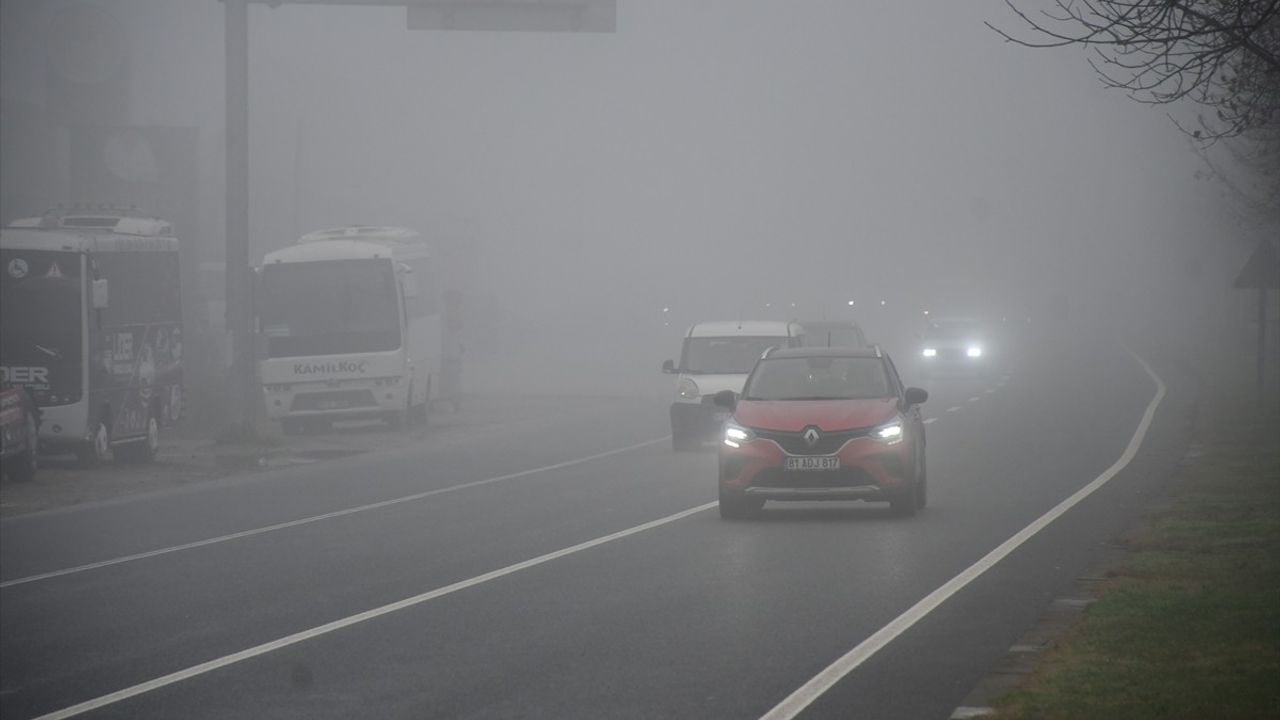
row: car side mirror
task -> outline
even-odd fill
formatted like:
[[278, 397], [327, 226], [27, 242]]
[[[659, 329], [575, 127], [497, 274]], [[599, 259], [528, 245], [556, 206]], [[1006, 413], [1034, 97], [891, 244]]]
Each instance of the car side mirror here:
[[905, 401], [908, 406], [924, 404], [928, 398], [928, 392], [922, 388], [914, 387], [910, 387], [905, 390]]
[[666, 374], [675, 374], [676, 371], [673, 360], [669, 359], [663, 362], [662, 368], [662, 372]]
[[102, 310], [108, 308], [109, 304], [109, 288], [107, 279], [95, 279], [92, 283], [92, 307], [96, 310]]
[[735, 409], [737, 402], [737, 395], [731, 390], [723, 390], [713, 394], [713, 403], [715, 406], [731, 410]]

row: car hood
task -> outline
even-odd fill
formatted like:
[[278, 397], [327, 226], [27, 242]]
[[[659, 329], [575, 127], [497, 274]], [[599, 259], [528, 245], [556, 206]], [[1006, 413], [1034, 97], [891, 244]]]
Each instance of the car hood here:
[[700, 395], [708, 396], [724, 390], [731, 390], [736, 394], [741, 394], [748, 374], [742, 374], [688, 374], [681, 376], [691, 380], [697, 385]]
[[831, 400], [757, 401], [740, 401], [735, 411], [736, 421], [746, 427], [787, 432], [798, 432], [811, 425], [828, 432], [868, 427], [888, 422], [897, 414], [897, 403], [894, 398], [881, 399]]

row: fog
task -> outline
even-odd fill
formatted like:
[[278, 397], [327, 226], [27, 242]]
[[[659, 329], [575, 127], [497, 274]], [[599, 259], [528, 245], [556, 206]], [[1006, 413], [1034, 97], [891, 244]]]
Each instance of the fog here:
[[[1165, 113], [1102, 88], [1079, 50], [1034, 51], [1005, 43], [982, 22], [1013, 22], [1001, 1], [934, 3], [737, 0], [619, 0], [616, 34], [461, 33], [409, 31], [403, 9], [256, 5], [250, 8], [251, 254], [254, 262], [309, 230], [351, 224], [405, 225], [437, 238], [457, 264], [450, 277], [492, 312], [467, 371], [475, 387], [541, 386], [604, 392], [668, 387], [657, 365], [677, 353], [682, 328], [705, 319], [853, 317], [892, 346], [910, 335], [924, 311], [977, 315], [1014, 327], [1041, 326], [1070, 314], [1074, 329], [1118, 322], [1151, 329], [1157, 308], [1172, 317], [1209, 299], [1229, 305], [1224, 288], [1248, 251], [1249, 241], [1222, 232], [1240, 225], [1221, 187], [1195, 176], [1203, 163]], [[179, 233], [189, 262], [222, 262], [223, 5], [205, 0], [121, 0], [96, 5], [117, 20], [128, 57], [127, 124], [195, 127], [197, 207]], [[7, 0], [3, 6], [3, 220], [37, 214], [48, 205], [80, 201], [66, 166], [66, 130], [33, 130], [47, 101], [48, 50], [58, 14], [74, 3]]]

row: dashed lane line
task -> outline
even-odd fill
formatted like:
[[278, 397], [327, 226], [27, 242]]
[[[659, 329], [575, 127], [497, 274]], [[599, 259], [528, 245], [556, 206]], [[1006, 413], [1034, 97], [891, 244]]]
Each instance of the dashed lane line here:
[[339, 630], [393, 613], [577, 553], [674, 522], [717, 506], [716, 500], [651, 521], [545, 554], [464, 580], [302, 631], [193, 666], [40, 716], [35, 720], [60, 720], [82, 714], [155, 690]]
[[954, 407], [947, 408], [946, 412], [956, 412], [962, 409], [961, 406], [952, 406]]
[[4, 581], [0, 583], [2, 589], [112, 566], [254, 536], [419, 500], [435, 496], [573, 466], [667, 441], [671, 435], [666, 436], [554, 464], [480, 480], [468, 482], [363, 505], [182, 544]]
[[925, 418], [923, 421], [924, 424], [930, 424], [936, 421], [938, 419], [935, 417], [931, 417], [929, 418]]

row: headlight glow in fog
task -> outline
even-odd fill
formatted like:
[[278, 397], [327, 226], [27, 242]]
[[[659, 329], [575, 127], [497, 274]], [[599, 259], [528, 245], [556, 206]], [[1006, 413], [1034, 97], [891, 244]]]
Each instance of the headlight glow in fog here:
[[724, 444], [735, 449], [740, 448], [742, 443], [749, 441], [751, 437], [751, 433], [748, 429], [732, 424], [727, 424], [725, 428]]
[[971, 358], [974, 358], [982, 356], [983, 350], [980, 346], [974, 345], [970, 345], [966, 351], [966, 355]]
[[871, 432], [872, 436], [888, 444], [894, 444], [902, 440], [903, 432], [903, 426], [901, 421], [894, 421], [878, 427]]
[[934, 348], [924, 348], [922, 352], [923, 357], [935, 357], [937, 354], [937, 350]]

